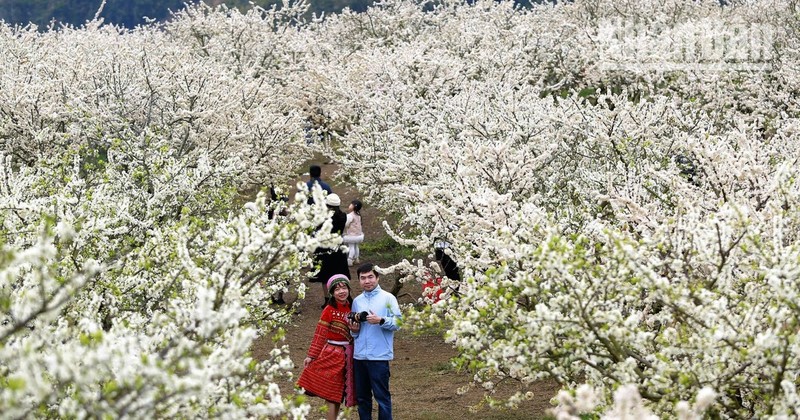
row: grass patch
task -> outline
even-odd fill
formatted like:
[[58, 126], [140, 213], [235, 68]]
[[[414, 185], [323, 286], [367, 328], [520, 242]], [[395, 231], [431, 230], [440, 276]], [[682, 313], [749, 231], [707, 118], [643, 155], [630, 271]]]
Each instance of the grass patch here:
[[439, 362], [432, 366], [431, 369], [433, 371], [439, 373], [453, 372], [455, 370], [450, 362]]
[[422, 255], [415, 251], [413, 247], [402, 245], [389, 236], [381, 236], [373, 240], [364, 241], [359, 247], [361, 254], [368, 257], [370, 261], [379, 261], [383, 262], [387, 261], [394, 263], [405, 259], [420, 258]]

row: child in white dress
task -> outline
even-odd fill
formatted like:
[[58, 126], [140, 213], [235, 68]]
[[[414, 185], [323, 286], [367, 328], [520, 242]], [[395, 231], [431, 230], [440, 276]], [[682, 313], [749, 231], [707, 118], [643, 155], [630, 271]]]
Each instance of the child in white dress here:
[[362, 219], [360, 213], [362, 206], [362, 202], [356, 199], [352, 201], [348, 208], [347, 218], [343, 239], [343, 243], [349, 247], [348, 258], [348, 265], [351, 266], [355, 263], [359, 262], [360, 253], [359, 248], [359, 244], [363, 242], [364, 238], [362, 223]]

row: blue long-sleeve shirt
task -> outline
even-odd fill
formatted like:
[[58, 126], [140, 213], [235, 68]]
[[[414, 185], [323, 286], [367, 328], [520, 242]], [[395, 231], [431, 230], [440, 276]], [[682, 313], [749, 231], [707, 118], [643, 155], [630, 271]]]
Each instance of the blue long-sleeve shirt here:
[[360, 332], [351, 334], [354, 338], [354, 359], [361, 360], [393, 360], [393, 340], [394, 332], [399, 329], [399, 322], [401, 318], [401, 313], [397, 300], [394, 295], [381, 289], [379, 285], [371, 291], [366, 291], [354, 299], [352, 306], [353, 312], [371, 311], [377, 315], [385, 319], [384, 325], [372, 324], [366, 321], [361, 322]]
[[[318, 177], [312, 178], [306, 182], [309, 192], [312, 190], [314, 183], [318, 183], [322, 189], [328, 193], [328, 194], [332, 194], [333, 192], [330, 186]], [[306, 203], [310, 205], [314, 203], [313, 197], [310, 193]]]

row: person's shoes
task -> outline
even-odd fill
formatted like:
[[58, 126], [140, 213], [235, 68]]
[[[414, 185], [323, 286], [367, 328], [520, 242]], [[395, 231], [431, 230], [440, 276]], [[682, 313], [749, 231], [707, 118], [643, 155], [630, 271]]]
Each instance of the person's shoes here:
[[352, 259], [348, 259], [348, 266], [352, 267], [353, 265], [353, 261]]

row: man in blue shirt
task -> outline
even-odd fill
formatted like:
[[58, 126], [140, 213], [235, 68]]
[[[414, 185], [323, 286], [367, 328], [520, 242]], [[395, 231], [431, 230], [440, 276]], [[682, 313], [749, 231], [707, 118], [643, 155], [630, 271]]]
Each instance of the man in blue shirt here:
[[[310, 165], [309, 171], [310, 179], [306, 183], [307, 186], [310, 192], [316, 182], [320, 187], [329, 194], [332, 194], [332, 190], [330, 186], [321, 179], [321, 167], [317, 165]], [[314, 202], [313, 198], [310, 194], [307, 201], [308, 204], [313, 204]]]
[[360, 420], [371, 420], [373, 395], [378, 404], [378, 420], [392, 420], [391, 395], [389, 389], [389, 361], [393, 359], [393, 333], [398, 330], [401, 314], [397, 300], [394, 295], [381, 289], [379, 285], [379, 276], [373, 264], [365, 263], [358, 267], [357, 273], [363, 292], [352, 302], [352, 311], [358, 313], [367, 312], [366, 319], [360, 322], [354, 322], [350, 324], [351, 334], [354, 339], [354, 374], [355, 390]]

